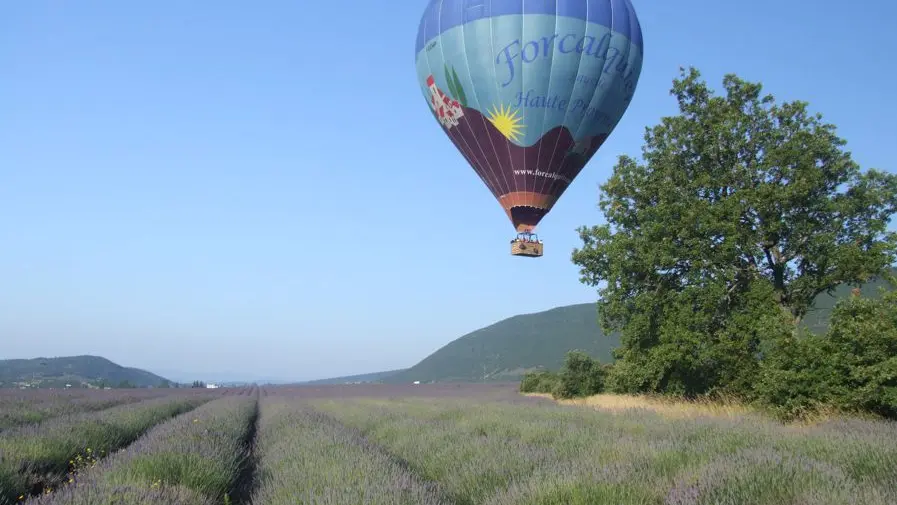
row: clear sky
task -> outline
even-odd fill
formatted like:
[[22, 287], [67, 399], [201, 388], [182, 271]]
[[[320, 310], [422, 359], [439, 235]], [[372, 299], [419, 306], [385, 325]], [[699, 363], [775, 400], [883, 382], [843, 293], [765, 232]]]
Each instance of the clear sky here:
[[897, 135], [894, 56], [897, 51], [894, 2], [634, 0], [646, 42], [643, 69], [631, 107], [606, 143], [539, 226], [546, 253], [538, 260], [510, 257], [507, 245], [514, 232], [503, 210], [432, 119], [414, 78], [414, 40], [426, 0], [265, 1], [55, 1], [0, 2], [0, 358], [93, 354], [181, 379], [312, 379], [410, 366], [458, 336], [512, 315], [597, 299], [594, 290], [580, 284], [569, 254], [578, 244], [576, 226], [601, 222], [596, 193], [619, 154], [640, 155], [644, 127], [677, 110], [668, 92], [679, 65], [695, 65], [716, 89], [728, 71], [761, 83], [779, 99], [803, 99], [837, 126], [860, 166], [895, 170]]

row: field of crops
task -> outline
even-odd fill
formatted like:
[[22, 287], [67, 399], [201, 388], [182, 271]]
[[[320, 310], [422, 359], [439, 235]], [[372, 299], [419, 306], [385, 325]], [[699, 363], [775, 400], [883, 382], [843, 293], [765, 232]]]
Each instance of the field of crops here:
[[0, 389], [0, 431], [13, 427], [37, 422], [67, 414], [102, 410], [113, 406], [131, 403], [168, 394], [165, 389], [140, 389], [128, 390], [123, 393], [111, 393], [106, 390], [83, 389], [61, 390], [38, 389], [27, 391], [15, 389]]
[[[830, 504], [897, 505], [897, 425], [893, 423], [839, 418], [811, 426], [786, 426], [755, 415], [670, 417], [647, 409], [604, 411], [520, 396], [512, 385], [452, 385], [275, 387], [208, 390], [103, 391], [81, 396], [74, 392], [38, 393], [17, 397], [0, 395], [5, 419], [18, 419], [0, 433], [0, 503], [103, 505], [159, 504], [460, 505], [611, 504], [615, 505]], [[33, 423], [25, 413], [41, 412]]]

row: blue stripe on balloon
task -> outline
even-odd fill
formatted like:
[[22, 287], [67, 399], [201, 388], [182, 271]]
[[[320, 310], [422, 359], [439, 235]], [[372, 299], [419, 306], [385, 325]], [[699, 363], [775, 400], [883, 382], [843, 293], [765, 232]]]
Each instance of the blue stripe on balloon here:
[[449, 29], [475, 20], [505, 15], [543, 14], [577, 18], [609, 28], [626, 37], [639, 49], [643, 49], [643, 43], [641, 29], [630, 0], [431, 0], [424, 13], [419, 27], [415, 51], [415, 55], [431, 40]]

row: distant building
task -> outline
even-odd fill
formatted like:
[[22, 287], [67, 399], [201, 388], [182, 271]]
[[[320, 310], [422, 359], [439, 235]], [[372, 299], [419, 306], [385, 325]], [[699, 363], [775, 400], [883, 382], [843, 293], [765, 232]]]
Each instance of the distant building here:
[[215, 384], [209, 383], [207, 385], [206, 383], [206, 388], [212, 389], [215, 388], [219, 388], [219, 386]]
[[414, 381], [413, 384], [418, 385], [420, 384], [420, 381]]

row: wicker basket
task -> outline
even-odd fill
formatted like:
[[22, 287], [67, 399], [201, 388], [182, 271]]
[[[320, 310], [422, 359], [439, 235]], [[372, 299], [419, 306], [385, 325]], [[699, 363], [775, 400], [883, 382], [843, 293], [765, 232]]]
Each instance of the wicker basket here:
[[511, 242], [511, 254], [515, 256], [540, 257], [543, 255], [543, 244], [536, 242], [526, 242], [519, 240]]

